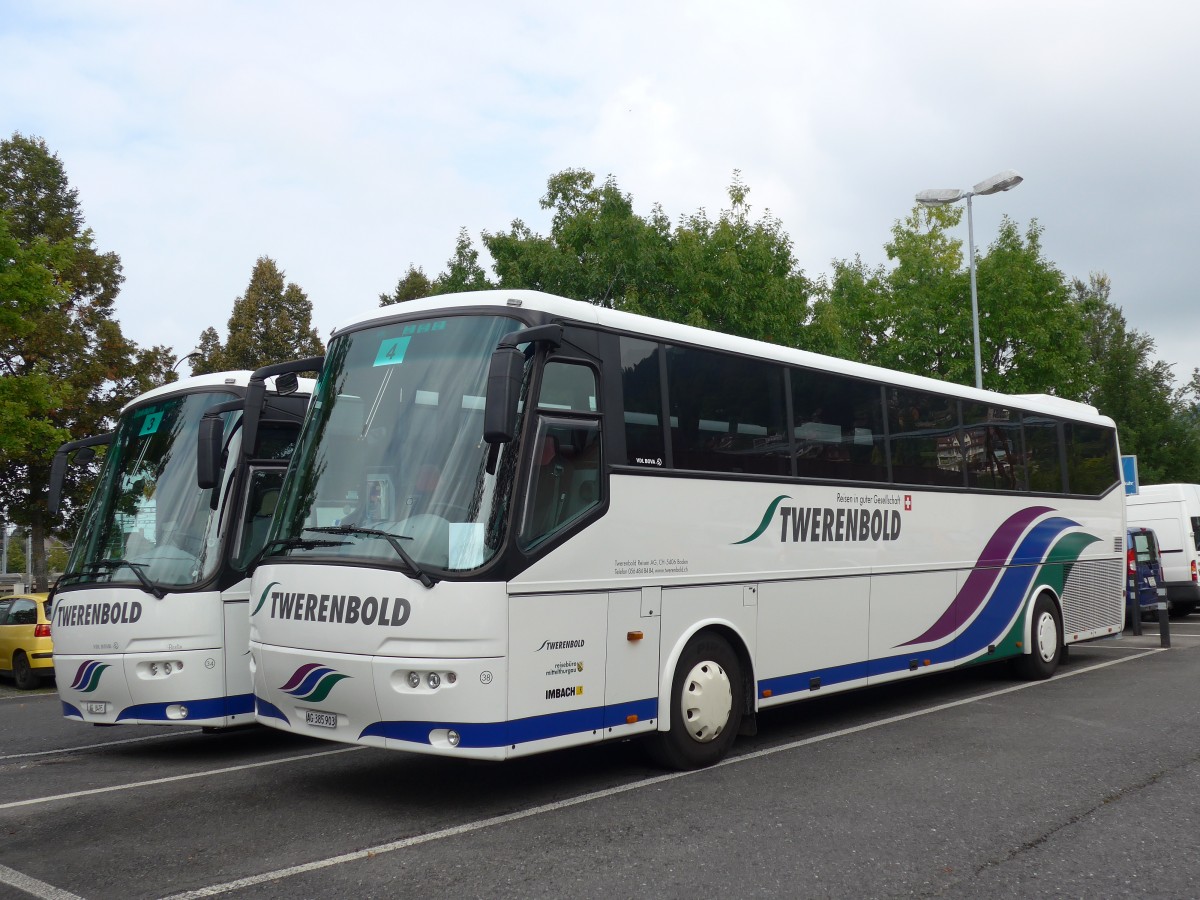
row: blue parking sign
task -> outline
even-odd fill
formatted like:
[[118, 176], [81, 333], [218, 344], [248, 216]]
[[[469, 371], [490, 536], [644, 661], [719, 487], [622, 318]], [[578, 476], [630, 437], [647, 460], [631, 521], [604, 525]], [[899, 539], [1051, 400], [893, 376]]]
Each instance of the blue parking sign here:
[[1123, 455], [1121, 458], [1121, 466], [1124, 482], [1126, 495], [1135, 495], [1139, 493], [1137, 459], [1136, 455]]

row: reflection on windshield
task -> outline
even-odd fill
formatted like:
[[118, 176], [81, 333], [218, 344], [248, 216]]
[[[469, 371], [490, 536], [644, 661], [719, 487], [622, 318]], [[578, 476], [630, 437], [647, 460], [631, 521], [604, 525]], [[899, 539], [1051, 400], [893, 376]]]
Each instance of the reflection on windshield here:
[[[485, 474], [487, 444], [482, 441], [484, 396], [490, 356], [501, 336], [521, 326], [516, 320], [493, 316], [449, 316], [442, 318], [389, 324], [338, 336], [332, 343], [272, 529], [267, 555], [352, 557], [396, 565], [425, 580], [425, 569], [464, 570], [480, 567], [495, 555], [503, 538], [503, 524], [510, 492], [515, 446], [506, 447], [497, 476]], [[342, 546], [314, 540], [322, 531], [339, 536]]]
[[129, 409], [122, 415], [109, 448], [100, 482], [90, 502], [67, 569], [75, 581], [132, 581], [131, 568], [136, 567], [137, 582], [185, 587], [208, 579], [219, 564], [210, 505], [211, 491], [196, 487], [196, 455], [198, 423], [207, 408], [236, 397], [225, 391], [187, 394]]

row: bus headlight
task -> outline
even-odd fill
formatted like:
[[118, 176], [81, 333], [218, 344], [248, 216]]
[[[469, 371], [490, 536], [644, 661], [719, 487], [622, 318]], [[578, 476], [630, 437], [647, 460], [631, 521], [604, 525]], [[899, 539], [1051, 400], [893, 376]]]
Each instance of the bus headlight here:
[[414, 671], [410, 671], [407, 677], [409, 688], [416, 689], [420, 687], [420, 674]]
[[441, 685], [441, 678], [439, 674], [435, 672], [430, 672], [427, 678], [427, 682], [429, 687], [436, 690]]
[[461, 740], [460, 734], [452, 729], [447, 731], [447, 740], [451, 747], [457, 747]]

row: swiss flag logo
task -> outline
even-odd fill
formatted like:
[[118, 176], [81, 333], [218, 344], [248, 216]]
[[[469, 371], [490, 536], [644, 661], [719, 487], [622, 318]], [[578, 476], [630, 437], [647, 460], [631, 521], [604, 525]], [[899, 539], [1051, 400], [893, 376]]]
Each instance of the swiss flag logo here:
[[912, 495], [904, 495], [904, 511], [912, 511]]

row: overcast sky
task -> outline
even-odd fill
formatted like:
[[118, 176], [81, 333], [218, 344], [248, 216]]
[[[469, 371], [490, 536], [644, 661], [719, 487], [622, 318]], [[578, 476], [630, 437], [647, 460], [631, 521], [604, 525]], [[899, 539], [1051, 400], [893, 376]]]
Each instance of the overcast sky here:
[[813, 279], [829, 272], [834, 258], [883, 263], [892, 225], [906, 216], [921, 188], [968, 187], [1005, 168], [1021, 172], [1023, 185], [974, 202], [976, 244], [986, 249], [1002, 216], [1042, 224], [1045, 256], [1071, 278], [1104, 271], [1131, 326], [1150, 335], [1181, 382], [1200, 364], [1200, 312], [1191, 267], [1200, 244], [1200, 181], [1197, 177], [1200, 5], [1180, 2], [713, 2], [219, 2], [0, 2], [0, 136], [40, 136], [62, 160], [99, 249], [119, 253], [126, 278], [116, 309], [125, 333], [140, 344], [167, 344], [184, 355], [209, 324], [222, 332], [258, 256], [269, 256], [309, 295], [321, 337], [392, 289], [412, 262], [433, 278], [445, 267], [459, 229], [502, 231], [517, 217], [544, 234], [550, 222], [538, 205], [549, 175], [570, 167], [614, 176], [643, 216], [658, 202], [670, 218], [727, 206], [726, 186], [740, 169], [755, 217], [769, 209], [793, 240], [799, 265]]

